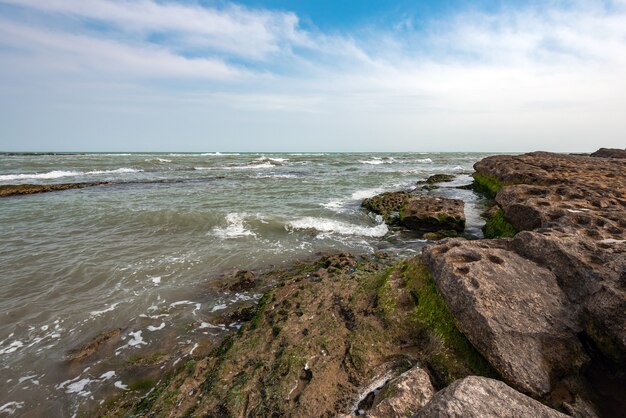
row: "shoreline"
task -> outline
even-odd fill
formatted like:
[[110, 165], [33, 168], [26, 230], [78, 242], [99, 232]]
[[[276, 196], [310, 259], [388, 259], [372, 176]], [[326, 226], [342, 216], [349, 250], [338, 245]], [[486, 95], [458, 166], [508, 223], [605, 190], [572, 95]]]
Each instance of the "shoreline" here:
[[[476, 163], [475, 188], [493, 195], [498, 206], [487, 221], [490, 239], [472, 240], [451, 238], [428, 245], [420, 256], [394, 262], [384, 261], [384, 256], [354, 257], [348, 254], [329, 256], [291, 272], [264, 295], [251, 318], [237, 333], [226, 337], [219, 346], [155, 386], [147, 396], [128, 394], [101, 411], [108, 416], [124, 415], [133, 411], [171, 415], [226, 413], [232, 416], [299, 413], [315, 410], [317, 416], [354, 413], [361, 409], [369, 416], [377, 416], [383, 406], [397, 412], [400, 405], [416, 413], [433, 408], [432, 402], [443, 402], [454, 381], [476, 375], [504, 381], [509, 389], [520, 395], [520, 408], [550, 408], [546, 414], [563, 412], [577, 416], [608, 416], [623, 405], [618, 393], [624, 377], [607, 369], [606, 364], [620, 365], [625, 354], [618, 308], [608, 312], [593, 311], [599, 300], [617, 307], [625, 304], [619, 279], [624, 263], [624, 199], [625, 182], [618, 176], [626, 171], [626, 160], [543, 153], [518, 155], [489, 157]], [[434, 389], [425, 400], [398, 395], [397, 379], [420, 368]], [[527, 329], [539, 322], [554, 347], [546, 351], [545, 344]], [[511, 339], [498, 323], [487, 319], [493, 316], [507, 318], [519, 334]], [[518, 286], [490, 288], [496, 270]], [[552, 284], [544, 289], [523, 275], [530, 271], [532, 277], [543, 277]], [[505, 294], [521, 312], [497, 301]], [[538, 299], [530, 299], [521, 291], [545, 293]], [[531, 355], [510, 348], [517, 345], [529, 347]], [[531, 313], [523, 312], [528, 303], [536, 304]], [[575, 192], [585, 186], [592, 196]], [[476, 387], [492, 380], [472, 381]], [[475, 322], [463, 320], [477, 314]], [[578, 258], [578, 265], [564, 264]], [[515, 238], [495, 238], [512, 234]], [[606, 265], [596, 266], [601, 258]]]

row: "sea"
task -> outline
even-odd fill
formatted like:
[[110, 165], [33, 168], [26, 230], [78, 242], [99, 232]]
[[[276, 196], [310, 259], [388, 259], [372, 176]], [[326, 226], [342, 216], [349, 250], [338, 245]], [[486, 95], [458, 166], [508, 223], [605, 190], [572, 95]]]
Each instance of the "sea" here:
[[[469, 236], [481, 237], [481, 214], [487, 203], [471, 191], [456, 187], [471, 183], [472, 164], [490, 154], [468, 153], [251, 153], [209, 152], [205, 153], [93, 153], [58, 155], [0, 154], [0, 184], [47, 184], [81, 182], [110, 182], [96, 187], [0, 198], [0, 416], [72, 417], [94, 410], [107, 399], [133, 389], [132, 362], [167, 354], [168, 361], [158, 367], [165, 369], [192, 358], [196, 350], [227, 332], [235, 331], [241, 323], [221, 323], [216, 318], [231, 305], [260, 298], [255, 292], [229, 292], [210, 283], [239, 270], [259, 271], [278, 268], [325, 253], [348, 251], [358, 255], [384, 251], [395, 256], [415, 256], [427, 242], [411, 232], [387, 227], [379, 217], [361, 208], [361, 200], [386, 191], [418, 189], [423, 194], [464, 199]], [[70, 361], [72, 351], [113, 328], [121, 333], [113, 346], [82, 361]], [[456, 174], [456, 179], [433, 191], [422, 191], [416, 182], [438, 173]]]

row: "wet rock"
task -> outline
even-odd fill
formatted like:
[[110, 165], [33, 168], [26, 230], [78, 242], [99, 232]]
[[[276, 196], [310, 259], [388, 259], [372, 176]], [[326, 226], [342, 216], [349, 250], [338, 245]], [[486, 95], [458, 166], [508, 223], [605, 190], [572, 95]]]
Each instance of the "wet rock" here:
[[419, 366], [415, 366], [391, 381], [384, 387], [374, 399], [373, 408], [366, 412], [367, 418], [388, 418], [412, 416], [432, 398], [436, 391], [431, 382], [428, 374], [426, 370]]
[[422, 258], [432, 274], [440, 294], [459, 323], [459, 328], [509, 384], [533, 397], [541, 397], [553, 390], [553, 383], [563, 376], [575, 373], [587, 359], [576, 337], [577, 328], [573, 310], [557, 283], [556, 276], [549, 270], [508, 250], [506, 241], [468, 241], [460, 239], [453, 239], [424, 248]]
[[515, 390], [504, 383], [497, 380], [481, 377], [471, 376], [463, 379], [458, 380], [439, 392], [417, 413], [416, 417], [500, 418], [517, 418], [521, 417], [552, 418], [566, 417], [568, 416], [548, 407], [533, 399]]
[[[430, 184], [440, 183], [445, 182], [449, 182], [453, 180], [454, 180], [455, 176], [454, 175], [446, 174], [434, 174], [436, 175], [432, 175], [425, 180], [425, 183]], [[420, 182], [417, 183], [420, 184]]]
[[431, 197], [413, 197], [407, 201], [405, 205], [400, 212], [400, 223], [404, 226], [410, 229], [425, 232], [434, 232], [442, 230], [449, 230], [463, 232], [465, 225], [464, 204], [462, 200]]
[[606, 148], [600, 148], [599, 150], [589, 155], [592, 157], [611, 158], [626, 158], [626, 149]]
[[228, 290], [237, 292], [249, 290], [255, 287], [256, 283], [256, 276], [253, 272], [245, 270], [240, 270], [235, 274], [234, 278], [234, 282], [228, 286]]
[[81, 361], [93, 355], [104, 345], [111, 345], [118, 341], [120, 336], [121, 330], [119, 327], [102, 333], [98, 335], [82, 346], [69, 352], [67, 358], [71, 361]]
[[245, 304], [241, 306], [235, 307], [232, 311], [224, 313], [220, 318], [219, 322], [227, 324], [234, 323], [239, 323], [248, 321], [253, 318], [257, 308], [257, 304], [251, 303], [249, 304]]
[[107, 182], [93, 182], [89, 183], [74, 183], [52, 184], [29, 184], [7, 185], [0, 185], [0, 197], [7, 197], [17, 195], [24, 195], [48, 192], [82, 188], [110, 184]]
[[407, 192], [386, 192], [364, 200], [361, 205], [363, 207], [377, 214], [381, 215], [386, 223], [392, 224], [397, 222], [398, 213], [402, 207], [406, 204], [407, 200], [411, 197], [411, 194]]

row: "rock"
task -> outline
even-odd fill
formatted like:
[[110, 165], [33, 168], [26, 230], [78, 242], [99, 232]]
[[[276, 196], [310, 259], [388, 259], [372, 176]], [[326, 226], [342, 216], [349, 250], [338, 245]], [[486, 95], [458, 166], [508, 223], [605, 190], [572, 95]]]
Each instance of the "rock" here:
[[220, 316], [219, 321], [221, 323], [229, 324], [234, 323], [240, 323], [248, 321], [253, 318], [257, 308], [257, 306], [254, 302], [249, 304], [245, 304], [237, 307], [231, 311], [227, 312]]
[[424, 262], [432, 274], [439, 292], [459, 324], [459, 328], [509, 384], [521, 391], [535, 397], [547, 395], [553, 388], [553, 384], [562, 376], [575, 373], [587, 359], [576, 337], [577, 329], [573, 310], [557, 283], [556, 276], [549, 270], [510, 251], [506, 240], [467, 241], [462, 239], [450, 239], [438, 244], [425, 247], [422, 254]]
[[486, 418], [517, 418], [522, 417], [545, 418], [558, 418], [567, 416], [517, 391], [500, 381], [482, 377], [471, 376], [458, 380], [439, 392], [417, 413], [415, 417]]
[[422, 234], [422, 238], [429, 240], [434, 240], [432, 241], [448, 238], [454, 237], [458, 237], [460, 235], [455, 231], [439, 230], [441, 231], [433, 232], [429, 232]]
[[599, 150], [589, 155], [592, 157], [611, 158], [626, 158], [626, 149], [606, 148], [600, 148]]
[[388, 418], [412, 416], [430, 400], [436, 392], [425, 369], [419, 366], [415, 366], [389, 382], [379, 393], [374, 400], [373, 408], [366, 412], [367, 418]]
[[254, 273], [250, 271], [245, 270], [241, 270], [236, 273], [234, 277], [235, 281], [228, 286], [228, 290], [237, 292], [242, 291], [249, 290], [255, 287], [256, 283], [256, 277]]
[[608, 358], [614, 363], [622, 367], [626, 366], [626, 292], [622, 289], [616, 287], [608, 283], [603, 283], [600, 289], [589, 298], [586, 303], [583, 312], [583, 320], [587, 334], [595, 341], [598, 349]]
[[571, 301], [579, 316], [577, 320], [605, 355], [622, 363], [626, 357], [626, 329], [618, 307], [626, 306], [626, 159], [618, 157], [626, 151], [602, 149], [590, 156], [567, 155], [537, 152], [516, 156], [496, 156], [486, 158], [475, 164], [476, 179], [500, 189], [495, 199], [504, 212], [504, 219], [523, 232], [517, 235], [512, 244], [515, 252], [551, 270], [557, 276], [559, 285]]
[[366, 199], [362, 202], [361, 206], [377, 214], [381, 215], [386, 223], [391, 224], [395, 223], [397, 220], [397, 215], [400, 210], [406, 203], [411, 196], [411, 194], [407, 192], [386, 192]]
[[442, 230], [449, 230], [463, 232], [465, 225], [464, 204], [462, 200], [431, 197], [411, 197], [400, 211], [400, 223], [404, 226], [410, 229], [425, 232], [434, 232]]
[[111, 345], [118, 341], [120, 336], [121, 330], [119, 327], [111, 330], [101, 333], [79, 348], [72, 350], [68, 353], [68, 360], [73, 361], [81, 361], [93, 355], [104, 345]]
[[424, 181], [418, 181], [417, 184], [432, 184], [452, 181], [455, 177], [454, 175], [446, 174], [436, 174], [429, 177]]
[[0, 197], [5, 197], [17, 195], [24, 195], [72, 189], [74, 189], [111, 184], [107, 182], [92, 182], [90, 183], [74, 183], [52, 184], [29, 184], [7, 185], [0, 185]]

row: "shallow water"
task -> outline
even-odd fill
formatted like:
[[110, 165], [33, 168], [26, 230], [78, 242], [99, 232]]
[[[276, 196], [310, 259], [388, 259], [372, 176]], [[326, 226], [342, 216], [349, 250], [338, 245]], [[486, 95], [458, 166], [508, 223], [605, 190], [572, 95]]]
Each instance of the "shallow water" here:
[[[437, 173], [459, 174], [456, 180], [431, 194], [465, 199], [469, 233], [480, 236], [482, 202], [471, 192], [451, 187], [469, 183], [473, 163], [487, 155], [470, 153], [335, 154], [93, 154], [58, 156], [0, 156], [0, 184], [111, 181], [112, 185], [0, 199], [0, 413], [18, 416], [68, 416], [127, 387], [128, 380], [121, 370], [134, 354], [177, 348], [178, 357], [188, 356], [202, 341], [239, 325], [211, 323], [216, 313], [241, 300], [259, 298], [258, 294], [228, 294], [205, 285], [225, 271], [285, 265], [323, 251], [370, 253], [382, 250], [407, 256], [418, 251], [426, 242], [409, 233], [389, 230], [379, 219], [360, 208], [360, 201], [377, 193], [411, 187], [416, 181]], [[122, 338], [107, 354], [77, 366], [67, 361], [68, 352], [104, 331], [120, 327]]]

